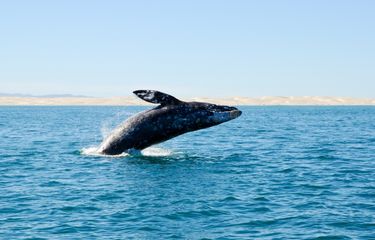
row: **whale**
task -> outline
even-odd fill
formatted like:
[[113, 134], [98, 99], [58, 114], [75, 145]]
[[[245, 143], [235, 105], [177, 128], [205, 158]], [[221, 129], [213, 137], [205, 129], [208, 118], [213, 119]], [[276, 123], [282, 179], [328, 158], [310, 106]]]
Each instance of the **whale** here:
[[125, 152], [130, 153], [133, 151], [138, 151], [173, 138], [182, 134], [211, 127], [237, 118], [243, 113], [235, 107], [202, 102], [188, 102], [182, 101], [168, 94], [154, 90], [136, 90], [133, 93], [144, 101], [155, 104], [159, 104], [155, 108], [143, 111], [130, 117], [113, 130], [103, 141], [98, 148], [98, 153], [108, 155], [117, 155]]

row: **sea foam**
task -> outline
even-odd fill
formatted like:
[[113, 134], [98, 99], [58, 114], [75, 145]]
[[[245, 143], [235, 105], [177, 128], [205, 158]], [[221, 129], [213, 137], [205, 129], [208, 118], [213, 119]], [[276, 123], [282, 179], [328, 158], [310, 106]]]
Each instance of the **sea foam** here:
[[172, 155], [174, 153], [170, 150], [158, 147], [150, 147], [145, 149], [141, 151], [133, 149], [130, 149], [129, 151], [116, 155], [109, 155], [98, 152], [98, 146], [92, 146], [90, 147], [86, 147], [81, 149], [80, 153], [83, 155], [91, 156], [106, 157], [111, 157], [115, 158], [122, 157], [137, 156], [158, 157], [164, 157]]

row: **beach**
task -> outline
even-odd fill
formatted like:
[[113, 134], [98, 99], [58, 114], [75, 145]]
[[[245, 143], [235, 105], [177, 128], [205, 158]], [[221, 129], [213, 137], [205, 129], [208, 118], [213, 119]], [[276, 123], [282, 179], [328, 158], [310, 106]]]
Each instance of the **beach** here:
[[[247, 105], [254, 106], [261, 105], [259, 106], [276, 105], [295, 105], [299, 106], [308, 105], [321, 105], [325, 106], [340, 105], [375, 105], [375, 99], [369, 98], [332, 97], [310, 96], [266, 96], [262, 97], [242, 97], [220, 98], [197, 97], [186, 99], [180, 99], [184, 101], [192, 101], [207, 102], [225, 105]], [[112, 97], [105, 98], [95, 97], [12, 97], [6, 96], [4, 97], [0, 97], [0, 105], [7, 106], [11, 105], [20, 106], [62, 106], [66, 105], [93, 106], [130, 106], [134, 105], [138, 106], [147, 105], [152, 105], [134, 96]]]

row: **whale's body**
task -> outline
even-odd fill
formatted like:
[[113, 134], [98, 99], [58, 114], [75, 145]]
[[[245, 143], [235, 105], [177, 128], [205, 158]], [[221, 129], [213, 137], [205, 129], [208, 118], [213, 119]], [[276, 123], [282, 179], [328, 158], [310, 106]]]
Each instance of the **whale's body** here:
[[133, 92], [139, 97], [146, 101], [154, 103], [159, 103], [160, 105], [152, 109], [141, 112], [131, 117], [117, 127], [101, 144], [98, 149], [98, 153], [113, 155], [120, 154], [133, 149], [137, 150], [141, 150], [150, 146], [167, 140], [182, 134], [193, 131], [213, 126], [234, 119], [241, 115], [241, 111], [234, 107], [214, 105], [215, 104], [196, 102], [183, 102], [169, 95], [157, 91], [149, 90], [139, 90]]

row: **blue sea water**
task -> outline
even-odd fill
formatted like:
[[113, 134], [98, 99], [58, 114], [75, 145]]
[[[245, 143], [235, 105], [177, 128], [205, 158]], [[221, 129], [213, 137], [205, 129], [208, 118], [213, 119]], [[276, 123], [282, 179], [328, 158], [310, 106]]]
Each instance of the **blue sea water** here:
[[240, 107], [244, 114], [239, 118], [212, 128], [186, 134], [146, 150], [140, 155], [113, 157], [98, 156], [89, 153], [115, 125], [146, 107], [0, 107], [0, 239], [375, 239], [375, 108], [358, 106], [352, 107]]

